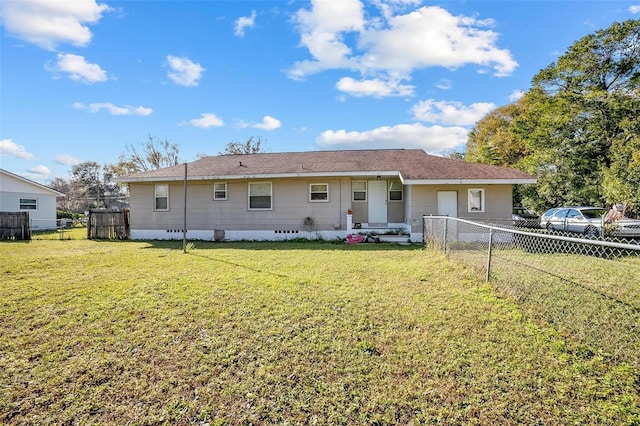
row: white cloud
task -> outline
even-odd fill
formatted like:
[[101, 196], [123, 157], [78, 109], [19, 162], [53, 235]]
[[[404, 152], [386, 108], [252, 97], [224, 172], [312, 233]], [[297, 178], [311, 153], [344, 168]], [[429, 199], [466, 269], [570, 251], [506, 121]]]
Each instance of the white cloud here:
[[405, 10], [410, 6], [417, 6], [421, 4], [421, 0], [384, 0], [384, 2], [381, 0], [372, 0], [372, 2], [381, 12], [384, 18], [388, 19], [392, 17], [394, 12]]
[[497, 107], [492, 103], [475, 103], [467, 106], [459, 102], [438, 101], [431, 99], [417, 103], [413, 106], [412, 111], [416, 119], [421, 121], [444, 124], [463, 126], [472, 125], [482, 118], [489, 112]]
[[28, 160], [34, 159], [36, 157], [27, 151], [24, 146], [17, 144], [10, 139], [4, 139], [0, 141], [0, 156], [8, 156], [20, 158]]
[[261, 123], [257, 123], [253, 124], [244, 120], [236, 120], [235, 125], [238, 128], [254, 128], [261, 129], [267, 131], [271, 131], [277, 129], [281, 127], [281, 121], [271, 116], [263, 116], [263, 120]]
[[[421, 7], [408, 13], [394, 15], [397, 11], [418, 4], [414, 1], [374, 2], [381, 10], [382, 16], [364, 16], [361, 2], [357, 0], [324, 2], [315, 0], [310, 10], [302, 9], [297, 12], [295, 18], [300, 34], [301, 45], [308, 49], [311, 59], [295, 62], [287, 72], [291, 79], [301, 80], [312, 74], [331, 69], [358, 70], [367, 81], [408, 80], [414, 70], [431, 67], [457, 68], [470, 64], [478, 66], [480, 72], [492, 71], [494, 76], [508, 76], [518, 67], [509, 50], [497, 47], [498, 34], [491, 29], [495, 23], [489, 19], [482, 20], [475, 17], [457, 16], [438, 6]], [[352, 93], [362, 96], [366, 94], [366, 90], [357, 90]], [[372, 90], [372, 95], [381, 96], [380, 91]], [[400, 86], [399, 81], [393, 83]], [[349, 89], [352, 85], [344, 85]]]
[[86, 104], [77, 102], [73, 104], [73, 108], [85, 110], [92, 113], [96, 113], [102, 110], [107, 110], [112, 115], [128, 115], [147, 116], [153, 113], [153, 109], [141, 106], [136, 107], [130, 106], [117, 106], [111, 103], [106, 102], [100, 103], [94, 103]]
[[437, 88], [441, 90], [448, 90], [452, 88], [452, 84], [451, 80], [447, 79], [441, 79], [436, 85]]
[[510, 94], [509, 99], [512, 102], [514, 102], [520, 99], [526, 93], [522, 90], [515, 90]]
[[87, 83], [105, 82], [108, 78], [106, 73], [99, 65], [87, 62], [83, 56], [72, 54], [63, 54], [61, 53], [57, 55], [57, 63], [53, 66], [48, 66], [47, 69], [52, 72], [61, 72], [68, 73], [71, 80]]
[[235, 125], [237, 128], [241, 128], [242, 129], [250, 127], [252, 125], [248, 122], [243, 120], [238, 119], [237, 121], [236, 119]]
[[192, 62], [191, 60], [185, 57], [179, 57], [168, 55], [167, 60], [169, 66], [172, 70], [168, 73], [168, 77], [176, 84], [184, 86], [197, 86], [202, 75], [205, 70], [200, 64]]
[[484, 67], [492, 67], [496, 76], [505, 76], [511, 74], [518, 66], [508, 50], [496, 48], [496, 43], [499, 35], [490, 29], [495, 23], [491, 20], [481, 20], [473, 17], [455, 16], [441, 7], [433, 6], [420, 8], [408, 14], [395, 16], [389, 20], [387, 28], [368, 30], [361, 35], [360, 46], [366, 50], [361, 62], [367, 69], [394, 69], [408, 71], [418, 68], [438, 66], [454, 69], [467, 64], [474, 64]]
[[195, 127], [203, 128], [218, 127], [224, 126], [224, 121], [212, 113], [202, 113], [200, 118], [189, 120], [189, 124]]
[[401, 84], [400, 80], [385, 80], [378, 78], [373, 79], [356, 81], [355, 79], [348, 77], [344, 77], [336, 83], [336, 88], [341, 91], [356, 97], [370, 96], [375, 97], [402, 96], [411, 96], [413, 92], [414, 86]]
[[371, 130], [362, 132], [341, 130], [328, 130], [322, 133], [316, 140], [319, 147], [334, 149], [366, 149], [401, 148], [419, 148], [431, 153], [442, 153], [466, 143], [468, 130], [462, 127], [427, 126], [417, 123], [381, 127]]
[[94, 0], [55, 1], [47, 0], [15, 0], [15, 1], [2, 1], [2, 12], [0, 16], [7, 32], [20, 39], [32, 43], [49, 50], [54, 50], [58, 44], [67, 43], [76, 46], [86, 46], [91, 40], [92, 34], [87, 24], [95, 24], [102, 18], [102, 14], [111, 10], [106, 4], [99, 4]]
[[51, 173], [49, 168], [43, 165], [39, 165], [29, 169], [27, 170], [31, 173], [29, 174], [40, 176], [47, 176]]
[[255, 124], [251, 127], [269, 131], [271, 131], [277, 129], [282, 126], [280, 120], [270, 116], [265, 116], [262, 123]]
[[243, 37], [245, 33], [245, 28], [253, 28], [255, 24], [256, 12], [254, 9], [249, 17], [240, 17], [235, 21], [235, 25], [234, 34], [239, 37]]
[[634, 5], [630, 6], [628, 10], [629, 10], [630, 13], [635, 14], [640, 13], [640, 5]]
[[306, 61], [296, 62], [289, 72], [289, 76], [294, 79], [302, 79], [308, 75], [328, 69], [356, 67], [358, 63], [348, 58], [352, 51], [344, 41], [344, 33], [363, 31], [365, 23], [362, 4], [357, 0], [326, 1], [320, 0], [313, 0], [311, 10], [300, 9], [293, 18], [297, 24], [301, 34], [301, 44], [305, 46], [313, 57], [314, 61]]
[[55, 156], [54, 162], [58, 164], [70, 166], [76, 165], [82, 162], [81, 161], [81, 160], [76, 157], [66, 154], [59, 154]]

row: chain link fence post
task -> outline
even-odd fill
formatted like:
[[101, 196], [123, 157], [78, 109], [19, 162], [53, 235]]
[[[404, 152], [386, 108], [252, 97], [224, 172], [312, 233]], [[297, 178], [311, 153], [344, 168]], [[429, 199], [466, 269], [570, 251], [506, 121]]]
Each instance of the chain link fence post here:
[[443, 251], [446, 255], [447, 251], [447, 243], [448, 223], [448, 218], [445, 218], [444, 222], [443, 231]]
[[486, 264], [485, 282], [489, 283], [490, 276], [491, 258], [492, 254], [493, 238], [493, 228], [490, 228], [489, 233], [488, 248]]

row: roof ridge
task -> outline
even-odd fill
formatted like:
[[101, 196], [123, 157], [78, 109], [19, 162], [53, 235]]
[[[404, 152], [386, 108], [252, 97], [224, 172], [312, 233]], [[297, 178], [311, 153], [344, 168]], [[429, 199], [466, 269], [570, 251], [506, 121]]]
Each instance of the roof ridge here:
[[399, 151], [424, 151], [423, 149], [417, 148], [383, 148], [381, 149], [361, 149], [339, 150], [319, 150], [297, 151], [268, 152], [259, 152], [247, 154], [245, 153], [223, 154], [213, 155], [208, 155], [202, 158], [217, 157], [249, 156], [254, 155], [266, 155], [289, 154], [307, 154], [330, 153], [339, 153], [362, 152], [376, 152]]

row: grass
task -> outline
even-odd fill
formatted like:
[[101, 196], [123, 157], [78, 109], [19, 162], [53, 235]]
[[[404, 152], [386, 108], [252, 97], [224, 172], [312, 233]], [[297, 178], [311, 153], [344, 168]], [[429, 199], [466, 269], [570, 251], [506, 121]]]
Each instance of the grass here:
[[87, 239], [87, 230], [86, 226], [77, 226], [72, 228], [65, 228], [54, 230], [32, 231], [32, 240], [72, 240]]
[[[584, 353], [598, 354], [618, 362], [626, 362], [640, 371], [640, 252], [631, 252], [618, 258], [566, 253], [532, 253], [513, 248], [492, 250], [491, 280], [498, 292], [516, 301], [528, 315], [553, 324], [555, 328], [572, 336], [581, 346], [578, 350]], [[487, 250], [485, 246], [472, 251], [467, 246], [465, 250], [452, 250], [448, 253], [450, 258], [463, 262], [475, 271], [479, 277], [484, 277], [486, 272]]]
[[431, 250], [386, 244], [344, 245], [329, 243], [195, 243], [185, 255], [179, 242], [119, 242], [47, 239], [0, 244], [0, 372], [0, 422], [6, 424], [433, 424], [637, 424], [640, 420], [639, 373], [626, 364], [569, 350], [576, 342], [544, 323], [531, 321], [511, 299], [500, 298], [491, 286], [483, 284], [473, 272]]

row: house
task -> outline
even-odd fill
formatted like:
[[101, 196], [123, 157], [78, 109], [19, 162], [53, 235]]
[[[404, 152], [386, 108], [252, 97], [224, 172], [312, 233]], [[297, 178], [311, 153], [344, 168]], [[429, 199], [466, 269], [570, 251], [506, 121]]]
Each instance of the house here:
[[35, 230], [56, 229], [56, 197], [64, 196], [64, 194], [25, 178], [2, 169], [0, 169], [0, 211], [5, 212], [29, 212], [30, 230]]
[[419, 149], [390, 149], [384, 150], [325, 151], [209, 156], [190, 163], [116, 178], [118, 182], [129, 183], [131, 239], [182, 239], [186, 222], [187, 238], [203, 240], [277, 240], [297, 238], [322, 239], [343, 238], [354, 232], [379, 232], [401, 229], [414, 241], [422, 240], [422, 215], [437, 214], [474, 218], [510, 218], [512, 209], [512, 184], [534, 184], [536, 178], [517, 170], [430, 155]]

